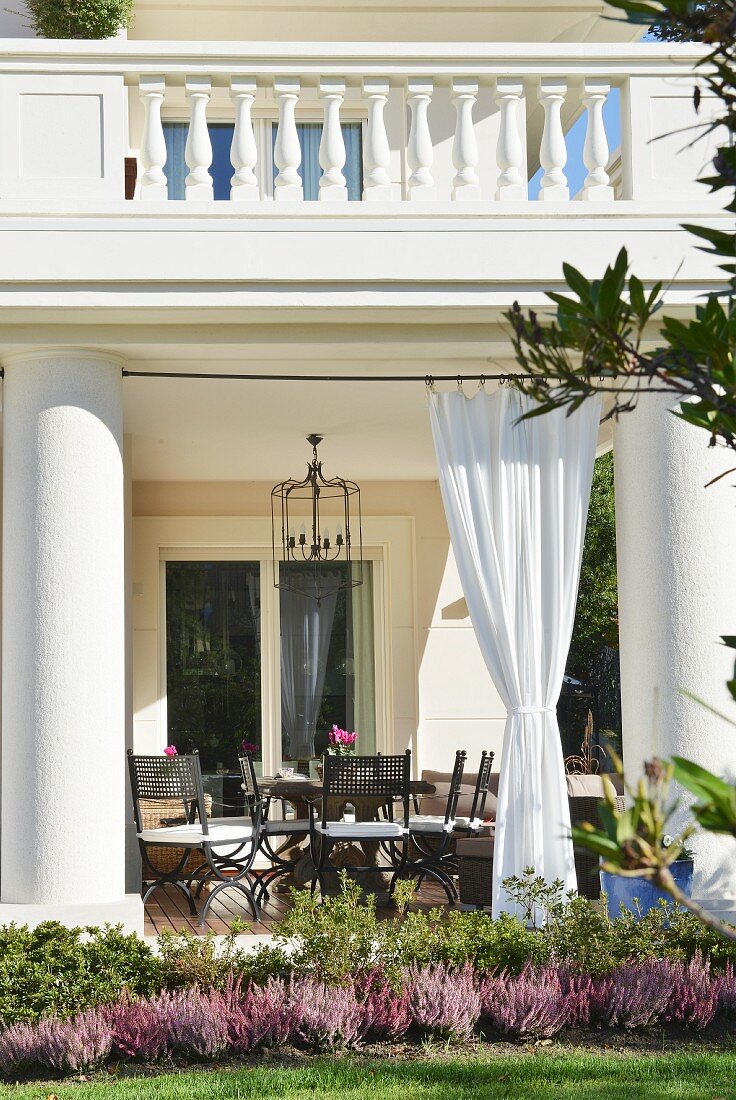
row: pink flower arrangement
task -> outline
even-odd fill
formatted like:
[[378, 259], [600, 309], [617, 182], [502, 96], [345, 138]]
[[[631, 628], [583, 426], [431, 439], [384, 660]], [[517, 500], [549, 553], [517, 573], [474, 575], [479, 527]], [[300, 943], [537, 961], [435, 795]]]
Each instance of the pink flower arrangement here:
[[164, 750], [164, 755], [171, 757], [178, 755], [177, 747], [173, 744], [171, 744], [166, 746]]
[[258, 750], [257, 744], [251, 742], [246, 739], [244, 739], [241, 744], [241, 750], [243, 754], [255, 755]]
[[349, 732], [340, 728], [335, 724], [332, 728], [328, 735], [328, 745], [327, 752], [331, 754], [339, 756], [353, 754], [357, 737], [357, 733], [353, 732]]

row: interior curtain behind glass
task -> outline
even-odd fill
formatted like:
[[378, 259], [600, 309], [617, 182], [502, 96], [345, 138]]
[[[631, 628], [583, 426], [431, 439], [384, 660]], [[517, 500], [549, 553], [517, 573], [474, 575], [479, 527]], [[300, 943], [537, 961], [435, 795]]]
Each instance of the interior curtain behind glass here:
[[[302, 122], [297, 124], [297, 133], [299, 138], [302, 156], [298, 171], [303, 184], [305, 201], [317, 201], [319, 194], [319, 182], [322, 172], [319, 162], [319, 147], [322, 135], [322, 123], [310, 123]], [[362, 166], [362, 123], [341, 123], [346, 152], [346, 162], [343, 170], [346, 180], [349, 201], [361, 200], [363, 183]], [[277, 126], [274, 122], [272, 126], [272, 145], [275, 146]], [[274, 180], [279, 172], [274, 162]]]
[[[336, 592], [323, 596], [319, 603], [314, 597], [287, 589], [281, 589], [281, 678], [282, 724], [288, 740], [288, 757], [293, 760], [313, 758], [315, 754], [315, 737], [322, 701], [333, 625], [338, 596]], [[316, 578], [311, 570], [299, 579], [302, 587], [314, 583], [316, 591]]]
[[[167, 180], [168, 199], [183, 200], [185, 196], [185, 181], [188, 171], [185, 160], [185, 151], [188, 129], [188, 124], [183, 122], [163, 122], [163, 129], [167, 152], [167, 160], [164, 170]], [[213, 181], [214, 199], [219, 200], [226, 200], [230, 198], [230, 182], [233, 171], [230, 159], [230, 151], [234, 127], [232, 123], [208, 123], [208, 130], [212, 147], [212, 162], [210, 171]]]

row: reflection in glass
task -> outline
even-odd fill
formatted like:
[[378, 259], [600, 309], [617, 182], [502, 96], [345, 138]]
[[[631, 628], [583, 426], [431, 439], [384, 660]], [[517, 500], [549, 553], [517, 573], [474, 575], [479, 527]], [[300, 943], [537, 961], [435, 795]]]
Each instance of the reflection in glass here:
[[198, 748], [204, 772], [237, 771], [239, 751], [244, 740], [257, 746], [256, 759], [261, 759], [261, 715], [260, 568], [258, 562], [170, 562], [166, 562], [167, 737], [181, 752]]

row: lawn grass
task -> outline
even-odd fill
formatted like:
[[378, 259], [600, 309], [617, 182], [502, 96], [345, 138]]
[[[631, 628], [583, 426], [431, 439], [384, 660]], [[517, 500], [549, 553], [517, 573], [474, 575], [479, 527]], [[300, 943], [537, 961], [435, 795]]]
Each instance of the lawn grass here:
[[736, 1054], [719, 1052], [639, 1055], [536, 1051], [501, 1056], [476, 1052], [471, 1055], [407, 1059], [389, 1058], [379, 1061], [348, 1056], [310, 1060], [296, 1066], [190, 1070], [150, 1077], [126, 1077], [88, 1082], [56, 1082], [0, 1086], [1, 1100], [45, 1100], [52, 1095], [59, 1100], [95, 1100], [110, 1096], [123, 1100], [312, 1100], [487, 1100], [630, 1100], [639, 1096], [648, 1100], [736, 1100]]

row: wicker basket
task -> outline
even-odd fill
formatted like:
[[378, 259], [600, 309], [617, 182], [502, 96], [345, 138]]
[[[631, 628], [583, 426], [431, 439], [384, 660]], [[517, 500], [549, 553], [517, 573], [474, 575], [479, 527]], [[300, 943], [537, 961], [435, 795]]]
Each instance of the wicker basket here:
[[[150, 800], [140, 799], [140, 810], [143, 829], [153, 829], [165, 827], [165, 822], [180, 818], [184, 824], [182, 804], [181, 799], [158, 799]], [[153, 867], [162, 872], [173, 871], [178, 865], [182, 857], [184, 849], [167, 846], [159, 846], [147, 845], [147, 855]], [[204, 862], [204, 854], [200, 848], [191, 852], [181, 873], [183, 878], [197, 869]], [[205, 794], [205, 811], [210, 818], [212, 806], [212, 798], [210, 794]], [[144, 866], [144, 876], [146, 871]]]

